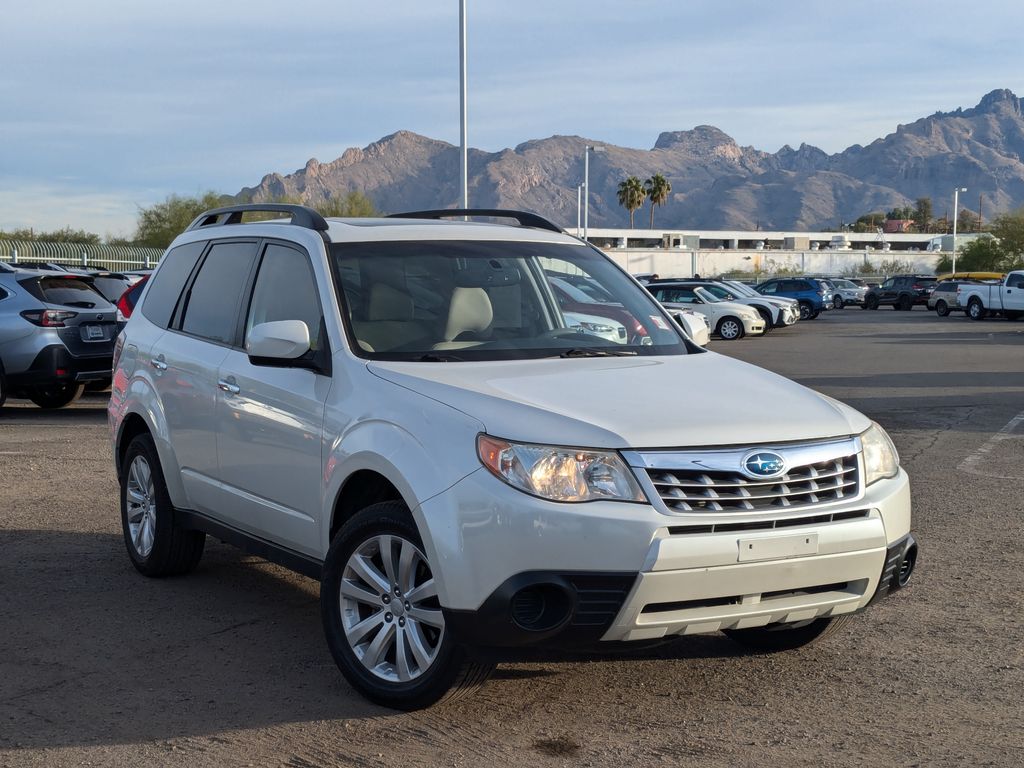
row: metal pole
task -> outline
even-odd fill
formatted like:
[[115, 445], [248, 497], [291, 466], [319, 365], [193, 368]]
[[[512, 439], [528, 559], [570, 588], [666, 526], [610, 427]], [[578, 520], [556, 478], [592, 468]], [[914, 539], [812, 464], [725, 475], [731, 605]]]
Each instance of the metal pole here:
[[589, 201], [589, 153], [590, 145], [585, 145], [585, 162], [584, 185], [583, 225], [583, 239], [588, 242], [588, 223]]
[[578, 238], [581, 233], [581, 212], [582, 204], [581, 200], [582, 196], [582, 185], [577, 185], [577, 221], [576, 234]]
[[460, 160], [461, 208], [469, 208], [468, 195], [468, 156], [467, 133], [467, 34], [466, 11], [466, 0], [460, 0], [460, 115], [461, 119], [460, 138]]
[[953, 219], [952, 232], [952, 273], [956, 272], [957, 221], [958, 197], [960, 188], [955, 188], [954, 193]]

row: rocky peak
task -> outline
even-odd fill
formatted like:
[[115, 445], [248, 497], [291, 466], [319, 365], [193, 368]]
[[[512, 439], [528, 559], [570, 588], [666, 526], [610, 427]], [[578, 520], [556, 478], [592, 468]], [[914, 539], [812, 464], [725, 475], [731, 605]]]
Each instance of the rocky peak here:
[[707, 153], [723, 146], [736, 147], [736, 141], [716, 127], [708, 125], [700, 125], [689, 131], [662, 132], [655, 143], [654, 149], [685, 149], [695, 153]]

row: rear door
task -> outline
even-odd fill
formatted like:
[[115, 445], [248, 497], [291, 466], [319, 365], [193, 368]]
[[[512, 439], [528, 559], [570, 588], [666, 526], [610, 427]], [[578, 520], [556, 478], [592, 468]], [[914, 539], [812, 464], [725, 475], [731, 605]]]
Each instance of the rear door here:
[[[241, 299], [256, 258], [256, 240], [214, 241], [207, 249], [173, 311], [167, 332], [157, 340], [151, 351], [151, 364], [156, 370], [157, 387], [169, 427], [170, 436], [181, 471], [182, 481], [193, 509], [216, 516], [223, 503], [223, 493], [220, 486], [217, 446], [216, 413], [219, 368], [234, 343], [239, 343], [238, 316]], [[156, 283], [151, 290], [143, 307], [143, 314], [147, 313]]]
[[282, 320], [301, 320], [309, 330], [312, 352], [297, 368], [254, 363], [240, 346], [230, 350], [222, 362], [218, 379], [217, 438], [220, 472], [226, 497], [219, 514], [235, 527], [306, 554], [321, 556], [319, 523], [322, 504], [323, 423], [326, 399], [331, 387], [330, 354], [319, 293], [308, 253], [296, 245], [269, 241], [264, 244], [250, 299], [243, 307], [243, 340], [255, 325]]

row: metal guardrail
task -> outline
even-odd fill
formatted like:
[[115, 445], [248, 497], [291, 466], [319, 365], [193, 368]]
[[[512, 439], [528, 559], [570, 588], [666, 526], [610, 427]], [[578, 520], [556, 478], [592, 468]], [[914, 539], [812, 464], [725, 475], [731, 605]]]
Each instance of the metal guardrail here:
[[157, 264], [164, 253], [163, 249], [129, 246], [94, 245], [62, 242], [24, 241], [0, 239], [0, 260], [12, 264], [27, 262], [50, 262], [65, 266], [122, 271], [151, 268]]

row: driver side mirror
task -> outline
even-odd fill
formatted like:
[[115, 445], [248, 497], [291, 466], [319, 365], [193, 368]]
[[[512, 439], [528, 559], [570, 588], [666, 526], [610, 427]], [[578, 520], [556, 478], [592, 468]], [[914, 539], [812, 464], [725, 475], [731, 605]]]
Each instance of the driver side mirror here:
[[305, 322], [298, 320], [284, 320], [264, 323], [256, 325], [250, 330], [246, 340], [246, 351], [252, 362], [257, 365], [281, 365], [296, 361], [310, 351], [310, 332]]

